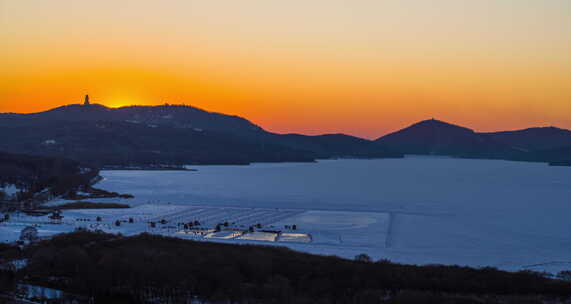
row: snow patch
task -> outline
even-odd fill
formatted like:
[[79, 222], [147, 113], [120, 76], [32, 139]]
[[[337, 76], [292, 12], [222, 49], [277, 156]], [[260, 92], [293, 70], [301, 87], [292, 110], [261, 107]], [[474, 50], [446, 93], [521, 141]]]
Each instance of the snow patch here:
[[63, 297], [64, 293], [63, 291], [49, 288], [35, 285], [25, 284], [18, 284], [17, 289], [18, 289], [18, 293], [22, 295], [26, 299], [34, 299], [32, 298], [41, 299], [48, 299], [52, 300], [59, 299]]
[[206, 238], [219, 239], [232, 239], [242, 235], [242, 232], [240, 231], [234, 231], [229, 230], [225, 231], [222, 231], [210, 233], [211, 234], [206, 235]]
[[80, 174], [86, 174], [91, 172], [92, 170], [91, 168], [85, 167], [80, 167]]
[[7, 184], [0, 186], [0, 192], [4, 192], [6, 195], [8, 199], [10, 199], [14, 198], [17, 194], [18, 193], [22, 191], [22, 190], [15, 185], [13, 184]]
[[301, 233], [281, 233], [276, 241], [281, 242], [292, 242], [309, 243], [312, 241], [311, 237], [309, 234]]
[[250, 232], [243, 235], [238, 238], [238, 239], [243, 240], [260, 241], [275, 242], [277, 237], [277, 233], [254, 231], [255, 232]]

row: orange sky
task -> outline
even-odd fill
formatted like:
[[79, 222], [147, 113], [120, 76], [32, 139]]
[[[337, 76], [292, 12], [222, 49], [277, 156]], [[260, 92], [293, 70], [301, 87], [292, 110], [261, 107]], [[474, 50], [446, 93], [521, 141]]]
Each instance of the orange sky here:
[[45, 110], [58, 105], [81, 102], [84, 94], [89, 93], [93, 101], [110, 106], [137, 104], [187, 103], [209, 110], [243, 116], [271, 131], [313, 134], [341, 132], [364, 137], [374, 138], [419, 120], [434, 117], [483, 131], [550, 125], [571, 128], [571, 0], [484, 0], [478, 1], [430, 0], [386, 1], [370, 0], [348, 1], [344, 0], [282, 1], [277, 0], [213, 1], [174, 0], [168, 1], [124, 0], [120, 1], [26, 0], [0, 0], [0, 112], [29, 112]]

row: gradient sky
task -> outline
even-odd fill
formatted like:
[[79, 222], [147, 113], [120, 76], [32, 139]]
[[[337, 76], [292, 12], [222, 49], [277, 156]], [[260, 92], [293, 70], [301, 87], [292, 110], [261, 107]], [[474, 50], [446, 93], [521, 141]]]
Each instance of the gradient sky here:
[[374, 138], [422, 119], [434, 117], [483, 131], [550, 125], [571, 128], [571, 1], [567, 0], [290, 0], [173, 0], [169, 1], [121, 0], [0, 0], [0, 112], [34, 112], [65, 104], [81, 102], [84, 94], [89, 93], [93, 101], [113, 107], [134, 104], [186, 103], [209, 110], [243, 116], [271, 131], [313, 134], [341, 132], [369, 138]]

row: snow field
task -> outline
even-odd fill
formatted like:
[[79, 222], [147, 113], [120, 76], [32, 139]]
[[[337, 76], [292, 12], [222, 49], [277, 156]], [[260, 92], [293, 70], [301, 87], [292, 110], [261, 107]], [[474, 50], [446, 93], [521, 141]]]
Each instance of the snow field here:
[[[10, 221], [0, 224], [0, 241], [11, 242], [18, 240], [22, 229], [28, 226], [37, 226], [40, 237], [48, 237], [61, 233], [70, 232], [80, 228], [94, 231], [99, 230], [110, 233], [120, 233], [124, 235], [135, 235], [143, 232], [194, 239], [233, 240], [276, 241], [277, 233], [256, 232], [243, 234], [244, 231], [255, 225], [261, 225], [262, 229], [266, 228], [273, 229], [270, 224], [301, 214], [304, 210], [270, 209], [258, 208], [212, 207], [185, 205], [162, 205], [146, 204], [131, 208], [62, 210], [63, 218], [59, 224], [52, 223], [48, 216], [29, 216], [22, 214], [13, 217]], [[200, 225], [188, 230], [183, 230], [179, 223], [187, 223], [199, 221]], [[217, 225], [227, 222], [229, 226], [222, 226], [222, 231], [215, 232], [213, 228]], [[155, 222], [155, 227], [150, 227], [150, 222]], [[160, 224], [162, 220], [166, 220], [166, 224]], [[119, 221], [119, 227], [115, 223]], [[102, 221], [97, 221], [98, 217]], [[133, 223], [128, 222], [132, 219]]]
[[316, 244], [328, 244], [354, 246], [384, 247], [385, 245], [389, 226], [390, 215], [386, 213], [370, 212], [327, 211], [322, 211], [310, 210], [305, 212], [278, 222], [273, 225], [277, 227], [283, 227], [286, 225], [296, 224], [298, 229], [311, 234], [312, 242]]

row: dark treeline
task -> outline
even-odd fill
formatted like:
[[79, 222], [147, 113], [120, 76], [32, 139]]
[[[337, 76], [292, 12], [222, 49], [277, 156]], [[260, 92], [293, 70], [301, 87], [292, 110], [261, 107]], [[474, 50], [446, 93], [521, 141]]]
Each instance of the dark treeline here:
[[[17, 195], [16, 200], [24, 200], [32, 198], [38, 193], [47, 189], [49, 194], [54, 196], [66, 194], [83, 186], [88, 186], [93, 179], [98, 176], [99, 170], [90, 166], [83, 166], [74, 161], [57, 157], [43, 157], [6, 153], [0, 152], [0, 185], [15, 185], [23, 191]], [[0, 201], [6, 199], [4, 193], [0, 193]]]
[[85, 232], [61, 235], [27, 248], [17, 254], [11, 249], [4, 249], [14, 258], [28, 257], [29, 265], [17, 272], [17, 279], [24, 279], [34, 284], [60, 289], [76, 294], [93, 297], [99, 303], [112, 303], [113, 298], [118, 303], [143, 303], [160, 297], [164, 303], [183, 303], [194, 296], [211, 303], [287, 303], [540, 303], [541, 299], [557, 299], [571, 296], [571, 283], [557, 280], [551, 280], [529, 272], [510, 273], [491, 268], [478, 269], [454, 266], [418, 266], [394, 264], [387, 261], [368, 262], [364, 259], [352, 261], [336, 257], [305, 254], [280, 247], [224, 244], [207, 242], [197, 242], [144, 234], [132, 238]]
[[[4, 141], [0, 146], [0, 150], [16, 153], [34, 153], [32, 154], [67, 158], [97, 166], [132, 166], [154, 164], [160, 164], [173, 166], [183, 164], [248, 164], [252, 162], [281, 162], [288, 161], [309, 162], [315, 159], [314, 154], [307, 151], [299, 151], [261, 140], [247, 139], [231, 134], [215, 131], [197, 131], [191, 128], [177, 128], [166, 126], [149, 127], [148, 125], [116, 121], [104, 121], [102, 122], [57, 122], [36, 124], [24, 127], [0, 128], [0, 135]], [[54, 144], [41, 144], [45, 138], [54, 138]], [[22, 134], [24, 128], [26, 133]]]

